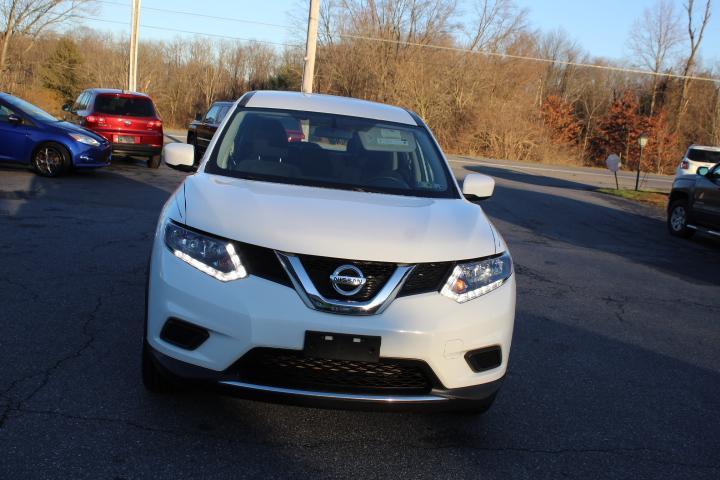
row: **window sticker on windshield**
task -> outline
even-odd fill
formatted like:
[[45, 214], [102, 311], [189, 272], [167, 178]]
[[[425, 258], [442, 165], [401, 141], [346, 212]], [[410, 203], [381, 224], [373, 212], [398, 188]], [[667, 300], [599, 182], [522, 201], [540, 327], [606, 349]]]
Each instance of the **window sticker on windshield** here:
[[412, 133], [403, 130], [387, 128], [374, 127], [366, 131], [358, 131], [363, 147], [367, 150], [374, 151], [413, 152], [416, 147]]
[[403, 138], [401, 132], [397, 130], [393, 130], [384, 128], [380, 128], [380, 136], [377, 140], [378, 144], [387, 145], [402, 145], [404, 146], [409, 145], [407, 139]]
[[381, 128], [380, 131], [380, 135], [385, 138], [400, 139], [402, 138], [402, 133], [398, 130], [394, 130], [385, 128]]

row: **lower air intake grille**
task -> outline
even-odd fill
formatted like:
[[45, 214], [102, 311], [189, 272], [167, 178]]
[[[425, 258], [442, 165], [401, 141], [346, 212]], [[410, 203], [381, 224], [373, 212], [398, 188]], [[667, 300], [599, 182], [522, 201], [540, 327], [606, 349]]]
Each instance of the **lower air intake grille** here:
[[370, 362], [325, 359], [305, 357], [301, 351], [267, 348], [255, 348], [242, 357], [235, 366], [241, 381], [270, 386], [342, 393], [379, 393], [416, 394], [428, 393], [437, 381], [429, 366], [423, 362], [415, 360], [381, 359], [378, 363]]

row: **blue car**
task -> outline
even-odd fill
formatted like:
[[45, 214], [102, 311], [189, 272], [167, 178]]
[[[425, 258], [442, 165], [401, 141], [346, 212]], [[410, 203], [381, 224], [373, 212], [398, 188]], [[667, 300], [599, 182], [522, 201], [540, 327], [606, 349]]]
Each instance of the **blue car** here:
[[50, 177], [57, 177], [71, 168], [96, 168], [110, 165], [111, 145], [106, 139], [87, 129], [58, 119], [37, 107], [17, 97], [0, 92], [0, 161], [28, 164], [38, 174]]

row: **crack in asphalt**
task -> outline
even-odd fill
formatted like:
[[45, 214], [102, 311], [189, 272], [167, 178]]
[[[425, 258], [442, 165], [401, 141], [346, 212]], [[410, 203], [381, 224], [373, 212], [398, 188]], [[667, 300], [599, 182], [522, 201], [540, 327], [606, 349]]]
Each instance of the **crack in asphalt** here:
[[567, 289], [571, 291], [575, 291], [576, 287], [572, 285], [555, 280], [549, 278], [536, 270], [521, 264], [515, 263], [514, 267], [517, 274], [521, 277], [548, 284], [553, 285]]
[[599, 298], [603, 301], [609, 306], [617, 305], [618, 311], [614, 312], [617, 319], [622, 323], [626, 323], [627, 321], [624, 316], [626, 313], [626, 304], [630, 299], [624, 296], [615, 298], [608, 296]]
[[[0, 415], [0, 429], [4, 428], [12, 412], [22, 410], [24, 405], [28, 402], [47, 385], [54, 372], [58, 370], [65, 363], [82, 355], [91, 346], [95, 339], [94, 335], [90, 331], [90, 324], [95, 318], [102, 306], [102, 295], [96, 296], [96, 304], [92, 311], [87, 314], [87, 317], [82, 327], [82, 333], [87, 339], [72, 352], [57, 360], [47, 368], [39, 372], [35, 372], [15, 380], [7, 388], [0, 392], [0, 396], [6, 399], [8, 403]], [[33, 389], [28, 395], [18, 401], [14, 402], [9, 396], [10, 392], [18, 385], [26, 381], [39, 376], [42, 376], [40, 384]]]

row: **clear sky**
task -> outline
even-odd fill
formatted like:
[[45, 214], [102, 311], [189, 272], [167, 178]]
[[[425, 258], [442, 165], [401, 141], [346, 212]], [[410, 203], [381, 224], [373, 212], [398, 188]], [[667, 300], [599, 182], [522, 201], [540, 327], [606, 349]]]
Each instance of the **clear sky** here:
[[[286, 29], [271, 26], [223, 20], [227, 18], [243, 19], [274, 24], [287, 24], [291, 22], [291, 11], [297, 16], [306, 15], [304, 0], [142, 0], [141, 36], [145, 38], [169, 39], [184, 33], [158, 30], [149, 27], [158, 27], [281, 43], [292, 43], [298, 40]], [[620, 60], [626, 53], [626, 40], [634, 19], [641, 16], [645, 7], [654, 4], [654, 0], [515, 0], [518, 5], [528, 10], [528, 19], [531, 26], [544, 30], [563, 29], [585, 49], [593, 55]], [[83, 20], [84, 24], [93, 28], [118, 32], [128, 32], [131, 0], [99, 0], [96, 16], [117, 23]], [[715, 11], [708, 29], [701, 53], [704, 60], [711, 64], [720, 63], [720, 7], [714, 5]], [[216, 19], [155, 11], [151, 8], [182, 11], [220, 17]], [[461, 6], [468, 14], [471, 8], [472, 0], [460, 0]], [[679, 11], [682, 7], [683, 0], [675, 0]]]
[[[529, 10], [529, 19], [532, 25], [547, 30], [562, 28], [584, 48], [593, 55], [618, 60], [627, 54], [626, 44], [628, 35], [636, 18], [642, 17], [644, 9], [655, 5], [655, 0], [516, 0], [518, 4]], [[711, 63], [720, 61], [720, 8], [717, 1], [713, 5], [714, 12], [703, 41], [702, 52], [703, 58]], [[683, 0], [673, 0], [677, 11], [683, 13]], [[702, 8], [705, 1], [696, 1], [696, 8]], [[686, 16], [681, 18], [685, 22]]]

